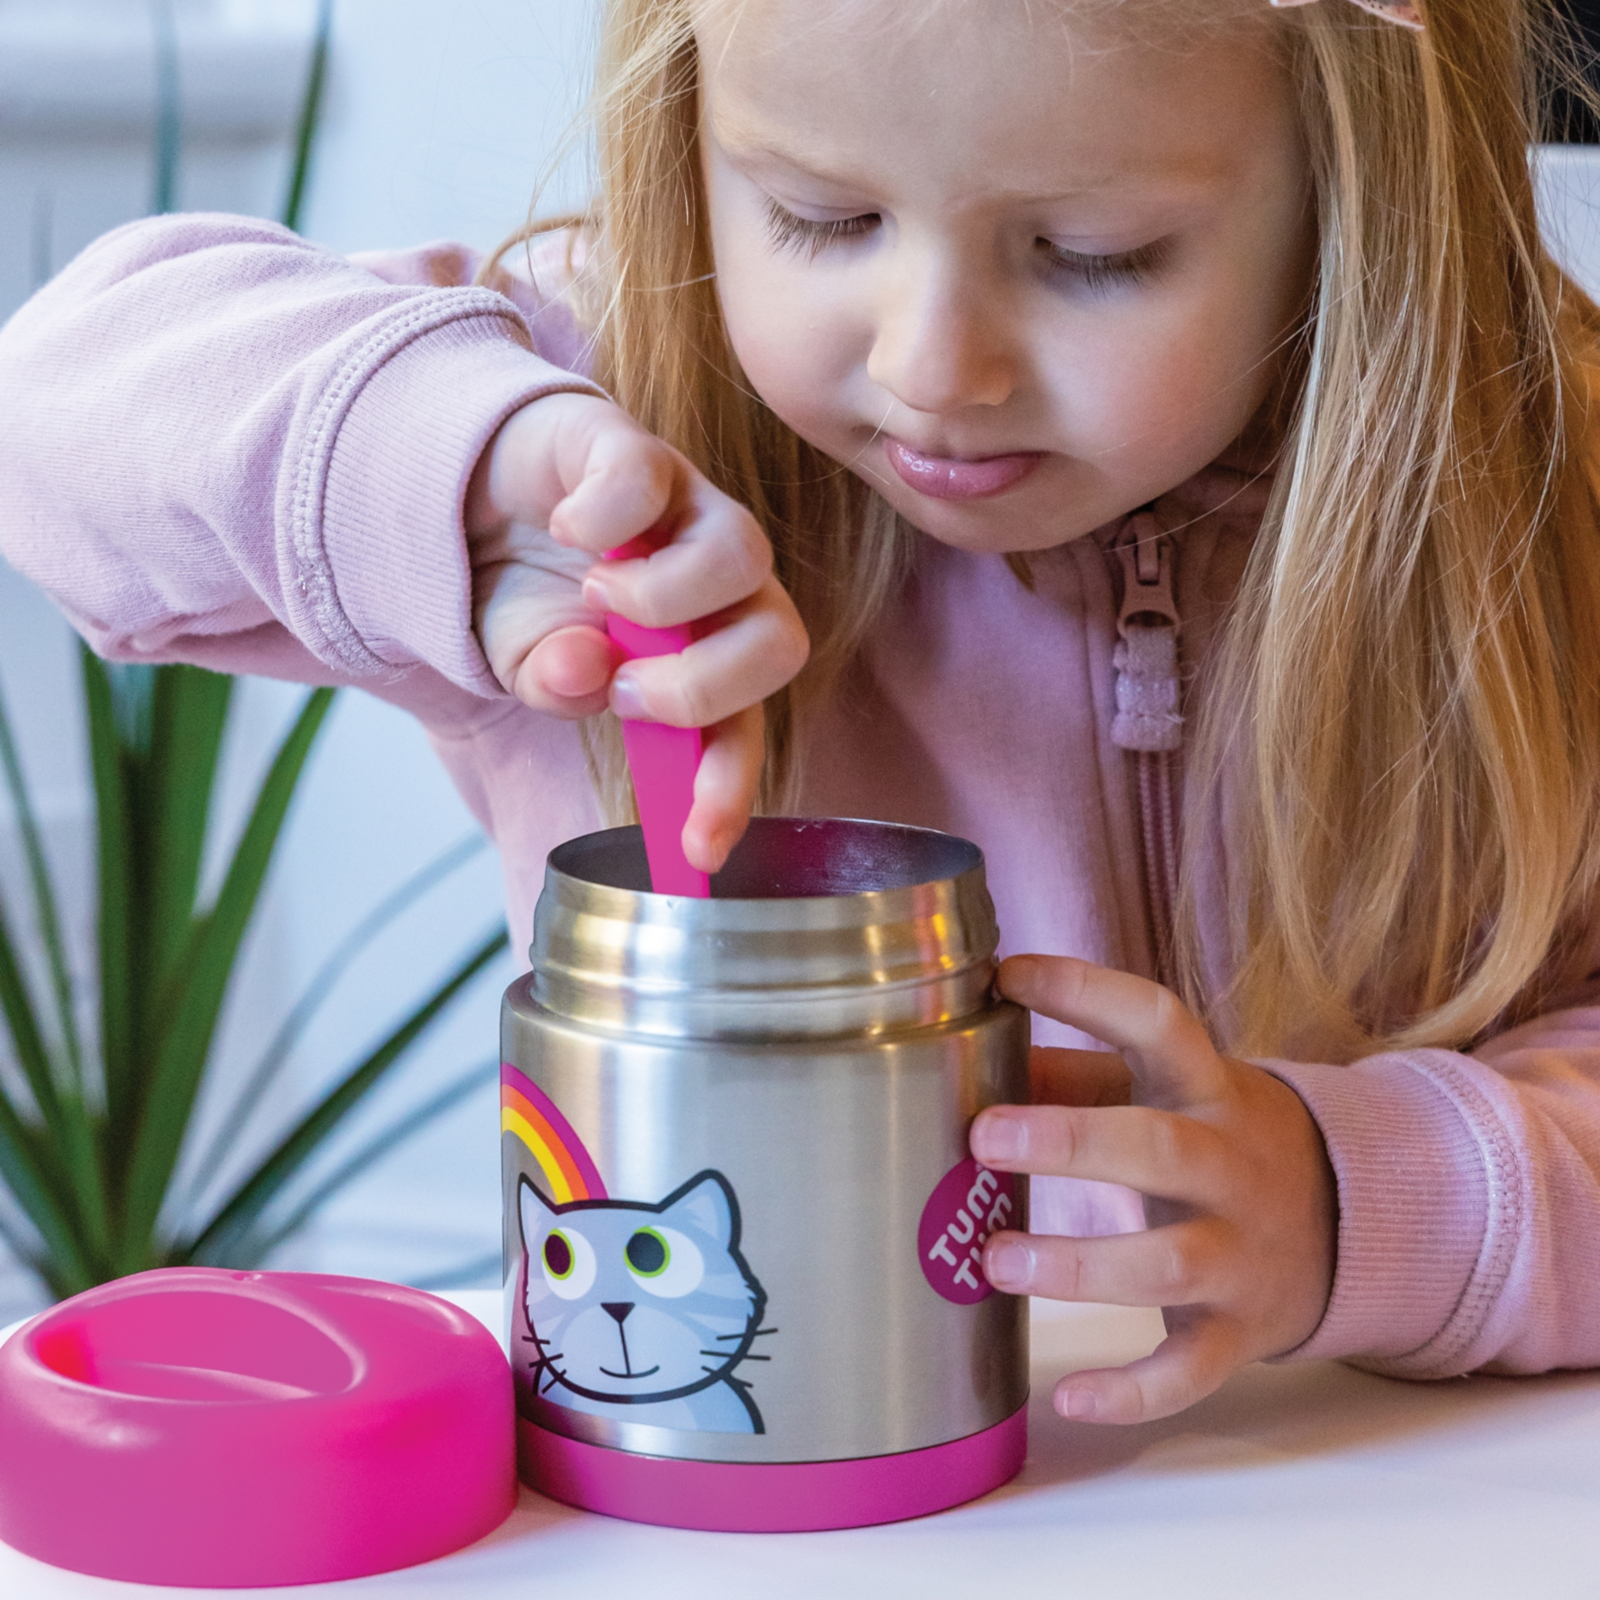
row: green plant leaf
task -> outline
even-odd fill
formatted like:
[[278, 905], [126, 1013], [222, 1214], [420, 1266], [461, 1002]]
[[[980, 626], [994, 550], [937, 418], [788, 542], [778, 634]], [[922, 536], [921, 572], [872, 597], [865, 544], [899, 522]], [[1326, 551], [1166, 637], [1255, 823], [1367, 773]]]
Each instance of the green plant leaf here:
[[333, 1196], [403, 1143], [432, 1124], [500, 1072], [496, 1058], [464, 1074], [423, 1103], [372, 1135], [350, 1156], [297, 1203], [292, 1213], [269, 1229], [248, 1233], [229, 1253], [228, 1265], [243, 1268], [256, 1266], [303, 1227]]
[[57, 1028], [73, 1078], [81, 1094], [83, 1087], [83, 1059], [78, 1035], [74, 990], [63, 942], [56, 894], [28, 784], [24, 776], [4, 701], [0, 698], [0, 763], [21, 836], [32, 887], [36, 918], [45, 947], [55, 999]]
[[307, 194], [311, 163], [321, 119], [327, 76], [333, 16], [333, 0], [320, 0], [315, 32], [297, 126], [293, 162], [288, 190], [280, 219], [286, 227], [298, 231]]
[[148, 994], [137, 978], [136, 908], [139, 895], [132, 808], [126, 780], [124, 751], [130, 744], [137, 750], [140, 730], [129, 726], [130, 689], [136, 689], [140, 679], [125, 673], [114, 683], [111, 669], [85, 646], [79, 646], [91, 770], [96, 804], [96, 861], [98, 885], [98, 943], [100, 995], [100, 1040], [108, 1125], [121, 1136], [107, 1145], [113, 1192], [120, 1188], [121, 1172], [118, 1156], [137, 1121], [146, 1062], [144, 1016]]
[[304, 1030], [351, 963], [401, 915], [433, 887], [487, 847], [486, 836], [475, 830], [420, 868], [362, 919], [322, 964], [245, 1081], [203, 1155], [194, 1165], [194, 1186], [177, 1209], [188, 1213], [206, 1185], [220, 1172], [229, 1151], [234, 1148], [263, 1096], [277, 1079]]
[[0, 1171], [14, 1199], [42, 1238], [47, 1254], [47, 1268], [40, 1271], [53, 1291], [64, 1296], [89, 1287], [101, 1279], [82, 1249], [74, 1220], [62, 1206], [58, 1183], [52, 1181], [40, 1144], [5, 1096], [0, 1094]]
[[238, 950], [255, 905], [301, 773], [334, 697], [331, 688], [312, 691], [283, 741], [264, 780], [213, 908], [194, 923], [168, 991], [162, 995], [151, 1042], [155, 1060], [141, 1104], [124, 1191], [120, 1265], [123, 1272], [137, 1271], [151, 1263], [155, 1229], [188, 1124]]
[[175, 1250], [172, 1259], [228, 1264], [232, 1247], [246, 1236], [292, 1176], [311, 1158], [351, 1110], [376, 1085], [417, 1038], [466, 984], [509, 944], [503, 925], [476, 950], [365, 1059], [348, 1072], [301, 1120], [268, 1155], [191, 1242]]
[[52, 1061], [6, 919], [0, 911], [0, 999], [17, 1057], [50, 1140], [42, 1162], [43, 1175], [57, 1180], [57, 1204], [70, 1212], [82, 1231], [82, 1246], [99, 1262], [109, 1257], [109, 1214], [96, 1132], [86, 1107], [83, 1060], [75, 1016], [75, 996], [62, 938], [56, 895], [32, 801], [4, 707], [0, 701], [0, 760], [22, 838], [30, 875], [36, 921], [44, 944], [56, 1006], [56, 1028], [65, 1060], [65, 1083], [57, 1083], [57, 1064]]
[[231, 677], [188, 665], [166, 665], [157, 669], [151, 706], [149, 750], [137, 773], [137, 827], [144, 870], [140, 911], [145, 968], [154, 993], [162, 992], [185, 945], [195, 911], [212, 794], [233, 685]]
[[4, 1013], [15, 1056], [34, 1099], [39, 1115], [46, 1121], [59, 1114], [58, 1095], [51, 1062], [24, 975], [18, 963], [4, 905], [0, 901], [0, 1009]]

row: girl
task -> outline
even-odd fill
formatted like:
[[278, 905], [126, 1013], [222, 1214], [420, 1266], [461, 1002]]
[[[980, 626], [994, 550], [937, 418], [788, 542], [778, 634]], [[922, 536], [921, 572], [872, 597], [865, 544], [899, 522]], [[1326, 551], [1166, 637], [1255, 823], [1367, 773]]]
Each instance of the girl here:
[[[949, 827], [982, 843], [1010, 949], [1001, 986], [1042, 1015], [1036, 1106], [991, 1109], [973, 1127], [974, 1153], [996, 1166], [1138, 1190], [1150, 1227], [1133, 1232], [1109, 1188], [1057, 1191], [1057, 1234], [995, 1235], [985, 1269], [1004, 1290], [1163, 1307], [1170, 1336], [1144, 1361], [1064, 1378], [1055, 1401], [1067, 1416], [1133, 1422], [1182, 1409], [1254, 1358], [1334, 1355], [1412, 1377], [1600, 1363], [1600, 537], [1586, 394], [1600, 316], [1540, 249], [1526, 163], [1538, 22], [1523, 0], [1316, 0], [1280, 10], [1255, 0], [609, 0], [597, 98], [600, 180], [595, 212], [506, 270], [447, 248], [344, 263], [262, 223], [215, 217], [162, 218], [110, 235], [43, 291], [0, 337], [4, 545], [103, 653], [362, 685], [417, 712], [504, 856], [519, 939], [547, 849], [618, 805], [613, 713], [714, 728], [684, 844], [700, 866], [722, 860], [753, 804]], [[619, 667], [598, 623], [602, 611], [702, 630], [682, 655]], [[598, 554], [660, 524], [675, 537], [650, 559], [595, 566]]]

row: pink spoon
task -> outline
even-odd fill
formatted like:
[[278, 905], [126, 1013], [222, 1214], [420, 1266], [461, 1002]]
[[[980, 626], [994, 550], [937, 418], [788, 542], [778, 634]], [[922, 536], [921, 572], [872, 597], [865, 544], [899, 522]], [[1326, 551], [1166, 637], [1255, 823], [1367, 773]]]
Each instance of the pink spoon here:
[[[709, 877], [689, 863], [682, 848], [682, 832], [692, 807], [694, 783], [704, 748], [704, 730], [630, 719], [623, 722], [624, 744], [637, 801], [653, 893], [709, 898]], [[646, 628], [614, 613], [606, 615], [607, 633], [628, 660], [679, 653], [694, 640], [692, 627]], [[648, 533], [606, 553], [607, 560], [633, 559], [650, 555], [661, 543]]]

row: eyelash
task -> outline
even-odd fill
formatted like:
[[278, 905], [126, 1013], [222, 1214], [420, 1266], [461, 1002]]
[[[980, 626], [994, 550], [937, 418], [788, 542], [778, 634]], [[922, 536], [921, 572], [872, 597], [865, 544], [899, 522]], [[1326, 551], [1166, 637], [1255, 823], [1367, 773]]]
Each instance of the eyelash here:
[[[1113, 255], [1082, 254], [1040, 241], [1042, 250], [1051, 268], [1075, 276], [1089, 291], [1101, 291], [1115, 286], [1141, 284], [1153, 276], [1166, 261], [1167, 243], [1159, 240], [1135, 250]], [[876, 212], [824, 222], [800, 217], [770, 199], [766, 202], [766, 220], [769, 237], [775, 248], [803, 254], [813, 260], [827, 245], [865, 235], [880, 222]]]
[[1167, 241], [1158, 240], [1134, 250], [1113, 255], [1082, 254], [1040, 241], [1051, 268], [1074, 275], [1091, 293], [1115, 287], [1142, 284], [1155, 275], [1165, 263], [1168, 253]]
[[803, 253], [808, 259], [814, 259], [826, 245], [846, 239], [860, 236], [870, 231], [879, 220], [875, 212], [831, 221], [817, 221], [800, 217], [770, 199], [766, 202], [766, 219], [769, 236], [775, 248]]

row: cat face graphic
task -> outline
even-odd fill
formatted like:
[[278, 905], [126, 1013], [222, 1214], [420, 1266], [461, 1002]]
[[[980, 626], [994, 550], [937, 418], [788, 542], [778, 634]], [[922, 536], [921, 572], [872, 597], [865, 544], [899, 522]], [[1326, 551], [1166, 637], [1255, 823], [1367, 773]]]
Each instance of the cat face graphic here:
[[765, 1304], [765, 1294], [739, 1252], [739, 1214], [733, 1190], [721, 1173], [706, 1170], [656, 1204], [613, 1200], [553, 1204], [524, 1176], [519, 1185], [520, 1224], [526, 1257], [526, 1312], [538, 1352], [538, 1394], [551, 1401], [593, 1409], [641, 1406], [703, 1394], [717, 1385], [732, 1386], [759, 1432], [760, 1420], [732, 1369], [749, 1356]]

